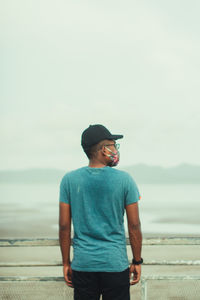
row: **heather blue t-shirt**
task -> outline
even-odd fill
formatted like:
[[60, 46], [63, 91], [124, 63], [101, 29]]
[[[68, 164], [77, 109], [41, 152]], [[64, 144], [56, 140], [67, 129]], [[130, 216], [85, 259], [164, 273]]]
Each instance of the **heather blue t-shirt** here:
[[74, 253], [71, 268], [78, 271], [105, 272], [120, 272], [126, 269], [129, 265], [126, 248], [126, 242], [124, 226], [124, 216], [125, 206], [138, 201], [140, 196], [136, 183], [129, 174], [123, 171], [112, 168], [108, 166], [100, 168], [93, 168], [86, 166], [65, 174], [60, 185], [60, 201], [70, 204], [74, 231], [73, 243]]

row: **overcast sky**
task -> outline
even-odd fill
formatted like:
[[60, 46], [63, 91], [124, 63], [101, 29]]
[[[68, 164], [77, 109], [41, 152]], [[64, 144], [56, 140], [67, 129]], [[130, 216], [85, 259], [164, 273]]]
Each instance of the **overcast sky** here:
[[200, 0], [172, 0], [120, 1], [114, 0], [90, 1], [13, 0], [5, 1], [1, 0], [0, 35], [1, 42], [0, 93], [1, 105], [0, 114], [1, 124], [0, 169], [49, 168], [74, 169], [87, 164], [87, 159], [80, 146], [80, 137], [83, 130], [91, 124], [104, 124], [113, 134], [124, 134], [124, 139], [120, 140], [121, 146], [121, 167], [141, 163], [168, 167], [183, 163], [200, 164], [200, 54], [200, 23], [199, 18]]

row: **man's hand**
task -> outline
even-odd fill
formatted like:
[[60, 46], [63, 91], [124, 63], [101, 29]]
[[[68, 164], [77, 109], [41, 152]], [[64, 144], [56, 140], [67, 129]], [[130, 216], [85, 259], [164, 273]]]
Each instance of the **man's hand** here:
[[73, 287], [72, 280], [72, 270], [70, 264], [65, 264], [67, 265], [63, 265], [63, 272], [66, 283], [69, 287]]
[[[129, 271], [129, 275], [131, 282], [130, 280], [130, 285], [134, 285], [136, 284], [140, 281], [141, 273], [141, 265], [142, 264], [138, 265], [131, 264], [130, 267]], [[133, 278], [131, 281], [132, 273], [133, 274]]]

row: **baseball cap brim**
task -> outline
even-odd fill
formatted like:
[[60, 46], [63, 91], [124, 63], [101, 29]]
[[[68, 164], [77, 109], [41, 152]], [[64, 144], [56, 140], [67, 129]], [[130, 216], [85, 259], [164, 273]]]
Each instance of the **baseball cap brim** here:
[[113, 135], [110, 137], [108, 138], [111, 139], [115, 140], [123, 138], [123, 135]]

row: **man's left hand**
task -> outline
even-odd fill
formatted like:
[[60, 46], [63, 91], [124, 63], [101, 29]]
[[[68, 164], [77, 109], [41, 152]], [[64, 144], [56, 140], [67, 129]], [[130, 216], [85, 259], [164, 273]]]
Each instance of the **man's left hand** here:
[[141, 265], [142, 264], [138, 265], [131, 264], [130, 267], [129, 272], [130, 280], [133, 273], [133, 280], [130, 281], [130, 285], [134, 285], [138, 283], [140, 281], [141, 273]]
[[72, 270], [70, 264], [64, 264], [63, 266], [63, 270], [64, 278], [66, 282], [66, 283], [68, 286], [73, 288], [72, 279]]

